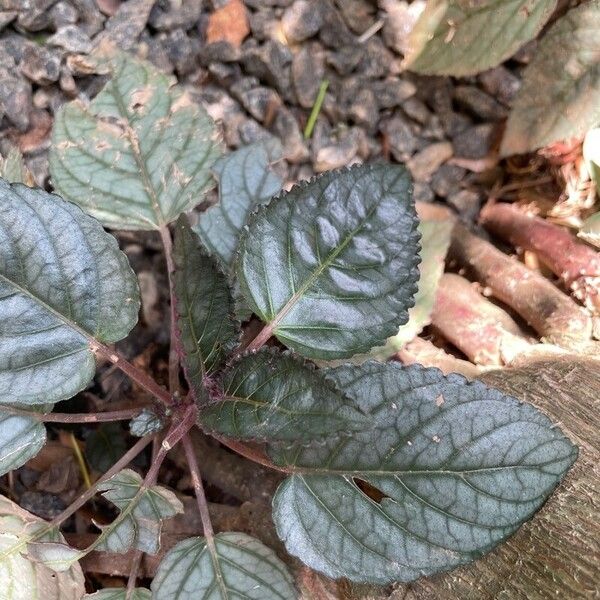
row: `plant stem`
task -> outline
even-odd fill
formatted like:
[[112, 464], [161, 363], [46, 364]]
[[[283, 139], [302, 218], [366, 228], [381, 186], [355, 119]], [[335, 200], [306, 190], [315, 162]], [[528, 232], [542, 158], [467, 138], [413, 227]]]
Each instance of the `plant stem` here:
[[94, 353], [108, 360], [149, 393], [158, 399], [167, 406], [171, 406], [174, 402], [171, 394], [157, 383], [153, 378], [133, 365], [117, 352], [96, 341], [90, 341], [90, 347]]
[[326, 92], [330, 82], [326, 79], [321, 82], [317, 95], [304, 131], [304, 138], [308, 140], [311, 136], [323, 103], [325, 98]]
[[192, 441], [187, 433], [182, 440], [186, 458], [195, 492], [200, 516], [202, 523], [205, 537], [212, 540], [214, 533], [209, 513], [208, 506], [198, 465]]
[[173, 244], [170, 231], [167, 224], [159, 229], [164, 251], [167, 267], [169, 287], [170, 303], [170, 339], [169, 362], [169, 388], [172, 394], [179, 390], [179, 356], [177, 351], [176, 310], [176, 300], [173, 277], [175, 266], [173, 258]]
[[156, 435], [152, 434], [141, 439], [125, 454], [103, 475], [85, 492], [59, 515], [49, 523], [48, 530], [58, 526], [64, 521], [72, 515], [82, 506], [95, 495], [98, 486], [112, 477], [128, 465], [135, 457], [139, 455]]
[[255, 338], [248, 344], [244, 350], [250, 352], [255, 352], [263, 346], [272, 336], [273, 332], [273, 328], [272, 324], [264, 326]]
[[285, 473], [291, 473], [292, 471], [283, 467], [274, 464], [265, 454], [258, 449], [252, 447], [237, 441], [229, 439], [213, 433], [210, 435], [228, 448], [247, 459], [252, 461], [265, 467]]
[[134, 592], [136, 587], [138, 574], [142, 559], [144, 554], [141, 550], [136, 550], [132, 559], [130, 566], [130, 571], [126, 591], [126, 600], [130, 600]]
[[28, 417], [41, 422], [50, 422], [70, 424], [73, 423], [90, 423], [111, 422], [131, 419], [138, 415], [145, 407], [143, 406], [127, 409], [92, 414], [82, 413], [55, 413], [43, 414], [15, 408], [10, 406], [0, 405], [0, 411], [10, 415]]

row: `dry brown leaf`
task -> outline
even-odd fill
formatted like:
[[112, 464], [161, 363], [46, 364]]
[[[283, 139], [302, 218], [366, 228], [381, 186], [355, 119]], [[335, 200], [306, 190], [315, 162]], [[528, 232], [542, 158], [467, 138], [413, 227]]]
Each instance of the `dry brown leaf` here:
[[211, 43], [221, 41], [226, 41], [238, 48], [244, 39], [250, 33], [248, 18], [244, 4], [241, 0], [230, 0], [226, 5], [216, 10], [210, 15], [206, 34], [207, 36], [207, 43]]

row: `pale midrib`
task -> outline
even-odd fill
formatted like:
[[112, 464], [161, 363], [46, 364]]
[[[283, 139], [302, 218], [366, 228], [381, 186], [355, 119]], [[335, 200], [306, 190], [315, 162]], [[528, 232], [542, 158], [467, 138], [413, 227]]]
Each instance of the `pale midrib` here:
[[91, 334], [83, 329], [77, 324], [69, 319], [30, 291], [10, 279], [3, 274], [0, 273], [0, 278], [15, 288], [21, 293], [28, 297], [60, 320], [71, 328], [91, 342], [98, 343], [98, 340]]
[[113, 87], [113, 96], [120, 112], [127, 121], [127, 126], [126, 131], [132, 151], [133, 156], [143, 181], [144, 186], [151, 200], [151, 205], [156, 217], [156, 224], [159, 229], [165, 225], [165, 220], [158, 199], [157, 191], [152, 183], [151, 177], [143, 160], [139, 148], [139, 142], [131, 124], [131, 120], [125, 104], [119, 92]]
[[377, 203], [367, 214], [362, 222], [352, 231], [348, 235], [336, 249], [328, 255], [326, 259], [309, 277], [297, 292], [295, 292], [287, 302], [269, 323], [268, 327], [273, 331], [281, 322], [305, 293], [315, 282], [326, 269], [330, 267], [333, 261], [346, 247], [358, 232], [363, 228], [377, 208]]

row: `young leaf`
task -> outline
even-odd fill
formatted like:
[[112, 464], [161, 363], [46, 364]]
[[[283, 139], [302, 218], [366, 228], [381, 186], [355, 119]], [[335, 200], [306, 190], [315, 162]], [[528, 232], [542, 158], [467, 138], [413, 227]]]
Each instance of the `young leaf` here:
[[406, 68], [417, 72], [430, 75], [468, 76], [496, 66], [511, 56], [522, 46], [535, 37], [553, 13], [558, 0], [477, 0], [430, 0], [419, 18], [409, 37], [410, 49], [405, 60]]
[[125, 54], [117, 54], [106, 60], [112, 76], [104, 88], [88, 106], [77, 100], [65, 105], [56, 113], [50, 156], [50, 171], [55, 189], [67, 199], [78, 204], [108, 227], [120, 229], [159, 229], [196, 205], [212, 184], [210, 169], [219, 152], [212, 121], [201, 107], [195, 104], [181, 88], [174, 86], [172, 78], [158, 71], [148, 63], [134, 59]]
[[395, 363], [367, 362], [361, 367], [344, 366], [330, 371], [331, 376], [360, 409], [372, 415], [372, 429], [343, 438], [333, 435], [329, 443], [288, 449], [273, 448], [270, 453], [276, 462], [299, 470], [280, 486], [274, 499], [274, 521], [288, 551], [311, 567], [333, 578], [344, 577], [357, 581], [380, 583], [408, 581], [466, 563], [485, 553], [517, 529], [538, 510], [576, 458], [577, 450], [548, 418], [532, 407], [476, 382], [469, 384], [459, 375], [444, 376], [437, 370], [417, 366], [403, 367]]
[[155, 433], [162, 430], [164, 426], [164, 424], [160, 417], [150, 409], [144, 408], [140, 413], [130, 421], [129, 425], [130, 435], [138, 437], [143, 437], [152, 433]]
[[3, 317], [3, 328], [0, 343], [0, 398], [3, 403], [41, 404], [69, 398], [87, 385], [95, 373], [95, 361], [91, 346], [94, 342], [111, 343], [124, 338], [136, 323], [140, 302], [136, 278], [115, 239], [104, 231], [98, 222], [86, 215], [77, 207], [47, 192], [0, 180], [0, 241], [3, 251], [0, 263], [0, 311]]
[[152, 554], [158, 553], [160, 546], [160, 536], [162, 521], [184, 511], [183, 506], [174, 493], [160, 486], [143, 487], [141, 476], [129, 469], [125, 469], [98, 487], [105, 498], [115, 504], [122, 511], [112, 524], [101, 527], [102, 533], [94, 549], [108, 552], [124, 553], [132, 549], [137, 549]]
[[409, 176], [403, 167], [378, 164], [358, 166], [344, 171], [330, 172], [295, 187], [258, 211], [241, 238], [236, 268], [242, 294], [253, 311], [268, 324], [268, 328], [282, 343], [310, 358], [328, 359], [341, 358], [369, 350], [396, 332], [407, 319], [407, 310], [412, 304], [418, 278], [418, 232]]
[[295, 600], [297, 595], [292, 578], [287, 568], [274, 552], [255, 539], [243, 533], [228, 532], [219, 534], [214, 537], [214, 549], [210, 547], [205, 538], [199, 537], [184, 540], [169, 551], [160, 564], [151, 586], [153, 600], [229, 600], [235, 598], [254, 600]]
[[152, 600], [151, 591], [144, 588], [134, 588], [131, 595], [127, 598], [127, 590], [124, 588], [106, 588], [91, 594], [87, 594], [84, 596], [84, 600]]
[[275, 351], [263, 350], [256, 354], [250, 354], [242, 358], [224, 373], [222, 400], [203, 409], [199, 418], [204, 428], [235, 438], [288, 442], [317, 440], [336, 433], [364, 429], [368, 424], [363, 413], [347, 405], [343, 396], [324, 376], [322, 372], [310, 367], [301, 360]]
[[217, 267], [213, 259], [206, 254], [197, 235], [191, 230], [186, 216], [182, 215], [177, 222], [173, 257], [175, 264], [174, 284], [176, 300], [177, 324], [179, 330], [181, 359], [187, 379], [192, 387], [197, 393], [202, 389], [204, 377], [220, 365], [228, 351], [233, 348], [238, 338], [238, 332], [233, 317], [233, 304], [225, 276]]
[[[63, 573], [56, 573], [42, 564], [31, 561], [24, 552], [26, 548], [25, 538], [36, 528], [45, 526], [44, 522], [4, 497], [0, 496], [0, 595], [3, 600], [79, 600], [85, 592], [83, 573], [79, 564], [75, 564]], [[13, 547], [23, 544], [22, 552], [14, 551]], [[52, 539], [63, 540], [55, 535]]]
[[221, 261], [223, 267], [228, 267], [232, 262], [240, 233], [250, 213], [256, 206], [268, 202], [271, 197], [281, 190], [283, 181], [270, 168], [270, 164], [282, 158], [282, 144], [274, 137], [242, 148], [218, 160], [213, 169], [219, 181], [219, 202], [200, 215], [199, 221], [194, 229], [210, 253]]
[[125, 436], [125, 431], [119, 422], [113, 422], [100, 424], [91, 434], [87, 440], [85, 448], [85, 452], [86, 458], [91, 468], [101, 473], [107, 472], [127, 450], [127, 446]]
[[501, 148], [502, 156], [528, 152], [556, 141], [583, 135], [588, 129], [600, 123], [600, 61], [598, 57], [600, 53], [600, 0], [591, 0], [571, 10], [554, 24], [543, 37], [523, 75], [523, 84], [515, 100], [508, 122]]
[[0, 407], [0, 476], [20, 467], [39, 452], [46, 442], [46, 430], [43, 423], [32, 417], [8, 414], [3, 412]]

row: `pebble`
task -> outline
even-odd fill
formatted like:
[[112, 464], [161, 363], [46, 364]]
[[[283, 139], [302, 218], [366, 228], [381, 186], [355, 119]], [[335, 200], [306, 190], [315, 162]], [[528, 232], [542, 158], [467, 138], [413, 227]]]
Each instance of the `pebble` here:
[[105, 29], [94, 40], [97, 45], [105, 41], [109, 41], [116, 45], [120, 50], [128, 50], [134, 47], [137, 43], [138, 39], [145, 28], [151, 11], [154, 5], [156, 0], [129, 0], [120, 5], [117, 11], [105, 24]]
[[415, 202], [431, 202], [435, 199], [435, 195], [431, 187], [427, 183], [421, 182], [415, 182], [413, 186], [413, 197]]
[[300, 42], [316, 35], [319, 31], [323, 22], [323, 16], [320, 8], [323, 3], [319, 0], [295, 0], [292, 5], [287, 8], [282, 16], [281, 23], [282, 30], [288, 41], [292, 43]]
[[427, 107], [423, 101], [418, 98], [413, 96], [408, 98], [407, 100], [402, 103], [402, 110], [412, 119], [421, 124], [425, 124], [431, 119], [431, 112]]
[[325, 56], [319, 44], [308, 44], [299, 50], [294, 56], [291, 67], [291, 75], [294, 91], [299, 105], [304, 108], [310, 109], [313, 105], [318, 93], [319, 86], [325, 75]]
[[29, 114], [32, 101], [32, 91], [31, 84], [27, 81], [20, 77], [16, 77], [9, 74], [0, 67], [0, 81], [2, 81], [2, 85], [0, 85], [0, 114], [4, 113], [7, 119], [20, 131], [25, 131], [29, 128], [30, 120]]
[[335, 8], [333, 3], [323, 1], [321, 8], [323, 21], [319, 31], [319, 38], [324, 45], [333, 49], [337, 49], [347, 45], [356, 44], [356, 38], [348, 27], [340, 14]]
[[352, 31], [358, 35], [362, 34], [375, 23], [375, 5], [367, 0], [337, 0], [337, 5], [345, 22]]
[[486, 92], [504, 104], [510, 106], [517, 92], [520, 88], [521, 83], [518, 77], [502, 65], [482, 73], [477, 78]]
[[193, 28], [199, 20], [202, 12], [202, 3], [197, 0], [170, 0], [167, 2], [157, 2], [152, 9], [149, 18], [149, 22], [152, 27], [159, 31], [169, 31], [175, 29], [182, 28], [189, 30]]
[[343, 167], [353, 163], [359, 150], [359, 135], [356, 131], [350, 130], [336, 143], [325, 146], [319, 149], [313, 161], [313, 166], [316, 172], [322, 172]]
[[406, 54], [409, 48], [409, 35], [420, 14], [425, 6], [424, 0], [414, 0], [410, 5], [407, 1], [389, 0], [379, 0], [379, 5], [385, 16], [383, 30], [383, 38], [387, 46], [402, 55]]
[[260, 86], [240, 93], [240, 101], [242, 105], [255, 119], [264, 124], [272, 121], [276, 111], [281, 104], [281, 99], [277, 93], [270, 88]]
[[484, 120], [499, 120], [505, 118], [507, 114], [506, 108], [489, 95], [475, 86], [459, 85], [454, 90], [453, 96], [456, 103], [469, 111], [474, 115]]
[[289, 48], [278, 41], [268, 40], [263, 44], [259, 46], [255, 44], [252, 39], [242, 47], [242, 63], [247, 73], [256, 76], [264, 82], [276, 88], [284, 97], [288, 98], [291, 94], [290, 83], [290, 72], [288, 67], [292, 61], [293, 56]]
[[92, 42], [88, 35], [81, 29], [74, 25], [66, 25], [58, 29], [55, 34], [49, 37], [47, 41], [48, 45], [60, 47], [69, 52], [84, 54], [88, 54], [92, 50], [93, 46]]
[[379, 118], [379, 114], [377, 100], [374, 93], [370, 88], [366, 87], [359, 91], [350, 105], [347, 112], [349, 119], [354, 123], [365, 127], [370, 131], [375, 131]]
[[482, 197], [480, 193], [473, 190], [463, 189], [448, 196], [447, 203], [457, 210], [461, 216], [469, 220], [475, 219], [478, 215], [482, 199]]
[[417, 87], [411, 82], [403, 79], [395, 78], [388, 78], [371, 82], [370, 87], [376, 97], [378, 106], [383, 109], [388, 109], [397, 107], [410, 98], [416, 93]]
[[305, 161], [309, 156], [309, 152], [304, 140], [297, 121], [293, 114], [288, 108], [281, 106], [277, 111], [273, 126], [273, 131], [281, 141], [283, 146], [283, 155], [290, 163], [299, 163]]
[[457, 135], [453, 137], [452, 141], [455, 155], [462, 158], [475, 159], [484, 158], [490, 154], [498, 138], [498, 127], [493, 123], [484, 123], [467, 128]]
[[407, 162], [407, 166], [416, 182], [428, 182], [435, 171], [453, 155], [453, 148], [451, 142], [437, 142], [426, 147], [415, 155]]
[[431, 187], [435, 194], [444, 198], [453, 193], [457, 192], [460, 188], [461, 182], [466, 174], [466, 170], [456, 165], [447, 164], [443, 164], [440, 168], [436, 170], [431, 179]]
[[398, 112], [393, 117], [386, 119], [380, 123], [379, 130], [386, 136], [392, 156], [397, 161], [403, 163], [407, 161], [417, 148], [418, 142], [418, 137], [414, 134], [412, 124], [403, 114]]
[[61, 60], [59, 56], [49, 51], [45, 47], [32, 44], [25, 49], [20, 65], [20, 69], [23, 74], [34, 83], [41, 85], [46, 85], [58, 81], [60, 74], [60, 68]]

